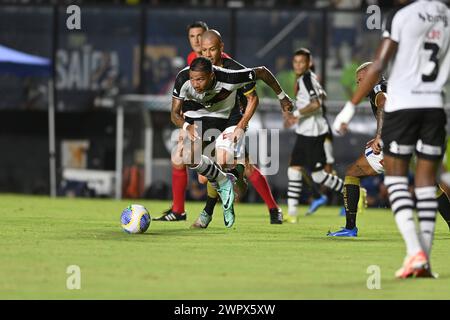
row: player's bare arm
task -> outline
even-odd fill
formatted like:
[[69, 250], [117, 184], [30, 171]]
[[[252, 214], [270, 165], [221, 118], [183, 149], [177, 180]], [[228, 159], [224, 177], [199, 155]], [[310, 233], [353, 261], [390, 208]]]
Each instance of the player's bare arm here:
[[356, 105], [360, 103], [365, 96], [369, 93], [379, 80], [382, 72], [386, 67], [391, 58], [393, 57], [397, 49], [397, 43], [389, 38], [382, 39], [382, 41], [377, 50], [375, 58], [372, 64], [368, 67], [366, 75], [364, 79], [358, 87], [351, 100], [347, 102], [342, 110], [335, 119], [333, 126], [334, 131], [341, 134], [345, 132], [347, 126], [354, 114]]
[[299, 112], [298, 117], [306, 116], [316, 111], [321, 108], [321, 104], [319, 100], [320, 99], [312, 99], [310, 103], [302, 109], [298, 110]]
[[256, 76], [256, 80], [261, 80], [265, 82], [275, 93], [279, 97], [282, 110], [290, 112], [293, 108], [293, 105], [289, 97], [285, 94], [276, 78], [274, 76], [265, 66], [253, 68], [255, 72]]
[[377, 126], [375, 139], [373, 141], [371, 146], [375, 154], [379, 154], [382, 150], [381, 135], [383, 126], [384, 118], [384, 106], [386, 99], [386, 95], [382, 92], [380, 92], [376, 97], [375, 99], [375, 103], [377, 107], [376, 117], [377, 121]]
[[233, 133], [232, 139], [236, 142], [237, 141], [242, 137], [247, 127], [250, 120], [254, 114], [256, 110], [259, 103], [259, 98], [256, 93], [255, 91], [250, 92], [250, 93], [245, 95], [247, 99], [247, 105], [245, 111], [245, 112], [242, 117]]
[[188, 134], [189, 139], [193, 141], [197, 138], [198, 138], [198, 134], [195, 129], [196, 127], [195, 125], [191, 125], [186, 122], [185, 121], [183, 117], [181, 112], [183, 104], [183, 100], [182, 99], [172, 98], [171, 120], [174, 125], [185, 130]]

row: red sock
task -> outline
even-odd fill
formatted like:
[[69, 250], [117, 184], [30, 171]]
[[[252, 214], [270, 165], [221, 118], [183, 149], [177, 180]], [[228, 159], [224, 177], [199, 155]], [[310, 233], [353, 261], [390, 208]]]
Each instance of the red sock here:
[[254, 166], [253, 172], [250, 177], [248, 177], [249, 181], [251, 182], [253, 186], [264, 201], [269, 209], [278, 208], [278, 206], [274, 199], [267, 181], [266, 177], [262, 175], [258, 168]]
[[172, 212], [181, 214], [185, 212], [184, 203], [185, 205], [185, 193], [187, 185], [187, 168], [179, 169], [172, 167], [172, 189], [173, 201]]

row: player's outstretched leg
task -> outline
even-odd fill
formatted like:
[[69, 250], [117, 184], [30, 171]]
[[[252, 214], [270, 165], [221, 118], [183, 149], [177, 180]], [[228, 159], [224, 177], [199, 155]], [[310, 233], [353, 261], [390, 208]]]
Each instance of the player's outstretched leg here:
[[245, 175], [252, 184], [255, 189], [264, 201], [269, 210], [270, 220], [270, 224], [282, 224], [283, 220], [283, 215], [281, 210], [277, 204], [273, 196], [266, 178], [254, 164], [250, 164], [247, 159], [245, 169]]
[[191, 228], [207, 228], [209, 224], [212, 220], [214, 209], [215, 206], [217, 202], [219, 196], [216, 189], [212, 186], [212, 185], [208, 180], [207, 187], [207, 198], [206, 203], [204, 208], [197, 219], [191, 226]]
[[218, 187], [217, 190], [222, 201], [222, 205], [224, 217], [224, 222], [226, 227], [230, 228], [234, 223], [235, 219], [234, 208], [234, 191], [233, 187], [234, 183], [234, 176], [231, 174], [227, 174], [222, 171], [219, 165], [207, 157], [201, 154], [200, 163], [196, 166], [192, 168], [202, 175], [208, 178], [209, 182], [216, 182]]
[[299, 201], [302, 189], [302, 176], [301, 167], [292, 166], [288, 168], [288, 190], [287, 194], [288, 200], [288, 214], [284, 216], [284, 220], [289, 223], [298, 223], [298, 213], [297, 208]]
[[173, 201], [172, 205], [168, 210], [164, 211], [160, 217], [153, 219], [156, 221], [185, 221], [187, 217], [184, 206], [185, 202], [185, 193], [188, 181], [187, 172], [187, 166], [183, 163], [182, 154], [184, 134], [182, 130], [180, 130], [179, 139], [176, 150], [172, 155], [172, 197]]
[[336, 232], [332, 232], [328, 233], [328, 236], [339, 237], [356, 237], [358, 232], [356, 225], [356, 218], [358, 205], [358, 201], [360, 196], [360, 178], [347, 176], [345, 178], [343, 192], [344, 205], [346, 218], [346, 226], [340, 230]]

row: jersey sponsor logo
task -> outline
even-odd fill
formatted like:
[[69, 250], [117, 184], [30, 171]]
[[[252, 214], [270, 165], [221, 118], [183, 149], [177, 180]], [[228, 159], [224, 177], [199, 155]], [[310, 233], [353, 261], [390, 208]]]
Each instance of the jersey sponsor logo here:
[[445, 15], [434, 15], [434, 16], [427, 13], [418, 13], [419, 18], [424, 22], [437, 23], [440, 21], [441, 21], [444, 23], [444, 27], [447, 27], [448, 25], [448, 17]]

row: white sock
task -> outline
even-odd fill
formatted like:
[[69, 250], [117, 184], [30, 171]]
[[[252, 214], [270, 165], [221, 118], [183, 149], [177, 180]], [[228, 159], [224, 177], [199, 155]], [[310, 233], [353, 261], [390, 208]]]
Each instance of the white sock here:
[[419, 238], [421, 242], [423, 248], [429, 257], [430, 256], [434, 234], [435, 227], [436, 213], [438, 207], [438, 203], [436, 199], [436, 186], [429, 186], [425, 187], [415, 188], [416, 200], [417, 198], [416, 206], [418, 214], [419, 226]]
[[397, 226], [405, 242], [408, 256], [414, 255], [415, 254], [422, 250], [422, 249], [417, 232], [413, 214], [414, 203], [411, 194], [408, 190], [408, 181], [407, 177], [401, 176], [385, 176], [384, 182], [387, 187], [392, 210], [394, 215]]
[[287, 194], [288, 198], [288, 215], [295, 216], [298, 214], [297, 209], [302, 189], [302, 172], [291, 167], [288, 167], [288, 190]]

